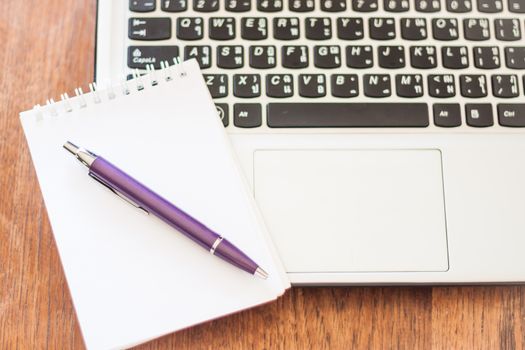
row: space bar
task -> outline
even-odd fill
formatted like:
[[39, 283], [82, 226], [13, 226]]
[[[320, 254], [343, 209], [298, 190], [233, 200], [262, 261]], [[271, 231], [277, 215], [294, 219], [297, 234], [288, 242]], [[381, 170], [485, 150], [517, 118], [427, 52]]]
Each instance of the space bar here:
[[282, 128], [303, 127], [307, 128], [324, 127], [427, 127], [429, 123], [429, 115], [427, 103], [268, 103], [267, 108], [267, 122], [269, 127], [276, 128]]

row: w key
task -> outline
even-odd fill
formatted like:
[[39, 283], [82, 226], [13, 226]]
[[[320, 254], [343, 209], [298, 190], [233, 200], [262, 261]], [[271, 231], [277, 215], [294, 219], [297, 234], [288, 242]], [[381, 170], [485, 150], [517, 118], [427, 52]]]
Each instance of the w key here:
[[230, 40], [235, 38], [235, 19], [232, 17], [222, 18], [224, 17], [211, 17], [209, 20], [209, 38], [216, 40]]

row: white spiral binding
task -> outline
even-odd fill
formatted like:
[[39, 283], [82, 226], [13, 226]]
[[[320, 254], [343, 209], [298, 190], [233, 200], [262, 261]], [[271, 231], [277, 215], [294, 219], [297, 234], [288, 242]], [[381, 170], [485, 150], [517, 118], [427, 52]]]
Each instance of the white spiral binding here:
[[88, 84], [89, 92], [85, 94], [80, 86], [74, 90], [75, 96], [71, 97], [66, 93], [60, 94], [60, 101], [56, 102], [52, 99], [48, 99], [45, 106], [35, 105], [33, 109], [40, 118], [44, 116], [54, 117], [64, 113], [70, 113], [78, 109], [86, 108], [89, 104], [97, 104], [102, 103], [106, 100], [111, 100], [118, 98], [119, 94], [126, 95], [137, 93], [145, 89], [156, 86], [161, 82], [170, 82], [178, 78], [184, 78], [187, 74], [182, 64], [182, 60], [178, 58], [174, 58], [172, 64], [166, 60], [160, 62], [160, 70], [156, 70], [152, 64], [146, 66], [146, 72], [141, 72], [136, 69], [132, 72], [133, 77], [131, 80], [123, 79], [118, 85], [110, 84], [104, 84], [103, 88], [99, 87], [95, 82]]

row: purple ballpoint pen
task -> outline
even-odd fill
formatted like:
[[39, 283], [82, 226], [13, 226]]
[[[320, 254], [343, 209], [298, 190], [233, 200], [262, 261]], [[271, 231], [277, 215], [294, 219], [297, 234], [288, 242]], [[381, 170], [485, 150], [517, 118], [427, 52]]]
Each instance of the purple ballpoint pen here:
[[269, 277], [267, 273], [245, 254], [227, 240], [163, 198], [122, 171], [104, 159], [85, 149], [76, 146], [70, 142], [66, 142], [63, 147], [74, 155], [84, 165], [89, 168], [89, 175], [128, 202], [138, 208], [156, 216], [188, 237], [203, 247], [211, 253], [247, 272], [265, 279]]

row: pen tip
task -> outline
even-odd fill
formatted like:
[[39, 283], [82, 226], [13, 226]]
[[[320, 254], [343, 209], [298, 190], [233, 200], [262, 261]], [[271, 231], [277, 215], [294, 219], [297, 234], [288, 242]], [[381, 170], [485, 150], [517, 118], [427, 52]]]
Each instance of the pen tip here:
[[267, 279], [268, 277], [268, 273], [262, 269], [263, 268], [258, 267], [255, 272], [254, 275], [255, 275], [263, 279]]
[[75, 155], [77, 154], [79, 148], [71, 142], [67, 141], [63, 146], [66, 150]]

